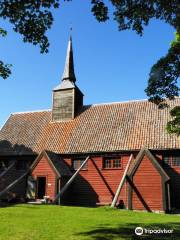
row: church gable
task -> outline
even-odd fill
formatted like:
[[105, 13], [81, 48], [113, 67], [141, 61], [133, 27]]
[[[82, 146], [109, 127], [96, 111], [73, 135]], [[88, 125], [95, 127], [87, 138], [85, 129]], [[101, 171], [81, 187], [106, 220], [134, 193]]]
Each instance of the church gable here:
[[[45, 173], [47, 169], [52, 175], [52, 171], [54, 172], [55, 176], [60, 178], [61, 177], [68, 176], [68, 177], [72, 175], [72, 174], [69, 168], [62, 158], [57, 154], [55, 153], [43, 150], [37, 157], [33, 163], [30, 168], [32, 173], [37, 171], [37, 168], [41, 173], [41, 171]], [[47, 174], [48, 176], [48, 173]]]
[[131, 167], [128, 174], [129, 190], [129, 208], [134, 209], [152, 211], [157, 211], [155, 210], [163, 211], [167, 211], [170, 202], [168, 198], [169, 194], [169, 191], [167, 187], [168, 182], [170, 179], [158, 162], [148, 149], [142, 148]]
[[32, 173], [32, 175], [39, 175], [37, 174], [42, 175], [52, 175], [57, 177], [61, 177], [59, 173], [55, 167], [45, 151], [44, 151], [42, 152], [41, 152], [34, 162], [30, 168]]
[[[143, 147], [140, 151], [131, 167], [131, 168], [129, 171], [129, 177], [133, 177], [139, 169], [144, 168], [146, 173], [148, 170], [148, 174], [150, 174], [152, 169], [152, 173], [155, 173], [155, 175], [157, 174], [161, 176], [164, 182], [168, 181], [170, 179], [164, 170], [152, 154], [147, 148]], [[150, 176], [152, 176], [151, 174]]]
[[[133, 178], [134, 190], [132, 187], [132, 209], [147, 210], [147, 211], [158, 210], [162, 210], [163, 212], [163, 206], [162, 201], [163, 203], [162, 186], [162, 179], [160, 174], [146, 155], [145, 154], [137, 169], [133, 176]], [[151, 194], [151, 193], [153, 194], [153, 199]]]

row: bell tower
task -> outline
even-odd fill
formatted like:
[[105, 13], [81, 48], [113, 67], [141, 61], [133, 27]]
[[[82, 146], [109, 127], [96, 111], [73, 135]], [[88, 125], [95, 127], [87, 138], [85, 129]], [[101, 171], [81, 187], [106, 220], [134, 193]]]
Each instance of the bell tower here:
[[64, 71], [61, 82], [60, 83], [57, 87], [53, 89], [53, 96], [52, 117], [52, 121], [68, 121], [74, 119], [80, 112], [83, 106], [83, 94], [75, 84], [76, 80], [75, 74], [74, 71], [73, 50], [72, 45], [72, 38], [71, 35], [68, 44], [66, 59], [64, 70]]

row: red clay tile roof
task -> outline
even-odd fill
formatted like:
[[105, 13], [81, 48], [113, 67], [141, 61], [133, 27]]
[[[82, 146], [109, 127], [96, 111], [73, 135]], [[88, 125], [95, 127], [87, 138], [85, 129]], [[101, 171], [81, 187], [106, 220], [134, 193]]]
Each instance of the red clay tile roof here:
[[[74, 153], [97, 152], [105, 152], [127, 150], [140, 150], [144, 146], [150, 149], [167, 149], [180, 148], [180, 141], [177, 136], [167, 134], [165, 128], [167, 122], [170, 118], [169, 113], [169, 107], [160, 111], [156, 105], [145, 100], [141, 101], [135, 101], [120, 103], [94, 105], [84, 108], [84, 111], [77, 117], [73, 120], [65, 122], [51, 122], [51, 111], [12, 114], [0, 132], [0, 153], [10, 151], [8, 150], [9, 142], [11, 145], [11, 150], [16, 150], [16, 153], [23, 153], [29, 150], [39, 153], [44, 149], [58, 153]], [[170, 102], [170, 106], [180, 105], [180, 98], [176, 98], [175, 100]], [[6, 147], [3, 146], [4, 141], [6, 141]]]
[[0, 132], [0, 154], [3, 152], [11, 154], [12, 153], [22, 154], [31, 153], [33, 152], [36, 144], [42, 131], [46, 125], [50, 122], [51, 118], [50, 113], [51, 112], [45, 111], [41, 112], [32, 112], [26, 113], [12, 114], [7, 121], [3, 127]]

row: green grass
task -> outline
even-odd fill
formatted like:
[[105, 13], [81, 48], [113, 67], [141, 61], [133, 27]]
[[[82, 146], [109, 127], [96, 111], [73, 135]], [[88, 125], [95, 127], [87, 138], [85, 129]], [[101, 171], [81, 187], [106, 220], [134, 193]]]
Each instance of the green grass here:
[[[138, 226], [149, 228], [162, 228], [173, 229], [175, 238], [173, 239], [180, 239], [180, 215], [170, 215], [127, 211], [125, 210], [111, 209], [107, 207], [98, 208], [64, 207], [49, 205], [33, 206], [35, 205], [15, 205], [11, 207], [0, 208], [0, 240], [62, 240], [82, 240], [80, 239], [95, 240], [140, 239], [159, 239], [157, 236], [149, 238], [149, 235], [143, 238], [137, 237], [139, 238], [134, 237], [134, 229]], [[171, 239], [170, 235], [165, 234], [163, 239]]]

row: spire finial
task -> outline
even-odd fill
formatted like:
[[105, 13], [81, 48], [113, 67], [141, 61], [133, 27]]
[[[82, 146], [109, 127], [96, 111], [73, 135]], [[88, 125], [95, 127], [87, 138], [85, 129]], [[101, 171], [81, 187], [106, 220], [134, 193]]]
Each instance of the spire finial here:
[[72, 23], [70, 23], [70, 35], [72, 34], [73, 26], [72, 28]]
[[70, 40], [72, 40], [72, 30], [73, 32], [72, 21], [70, 24]]

